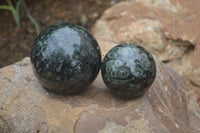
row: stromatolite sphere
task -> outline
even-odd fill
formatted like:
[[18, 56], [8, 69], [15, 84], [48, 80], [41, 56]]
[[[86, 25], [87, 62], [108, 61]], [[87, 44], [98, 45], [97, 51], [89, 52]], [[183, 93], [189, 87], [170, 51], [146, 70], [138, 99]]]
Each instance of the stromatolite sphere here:
[[152, 84], [155, 78], [156, 72], [156, 68], [154, 60], [152, 56], [149, 52], [139, 45], [133, 44], [124, 43], [117, 46], [111, 49], [106, 55], [103, 60], [103, 63], [101, 69], [103, 79], [106, 85], [116, 94], [123, 97], [128, 98], [135, 98], [143, 95], [148, 89]]
[[61, 24], [56, 24], [49, 27], [39, 34], [39, 35], [34, 42], [32, 49], [31, 56], [31, 60], [33, 67], [34, 72], [36, 76], [39, 80], [43, 87], [49, 90], [49, 91], [61, 94], [77, 93], [82, 91], [86, 88], [93, 82], [97, 75], [99, 71], [101, 63], [101, 56], [100, 49], [97, 42], [91, 34], [84, 28], [78, 25], [69, 23], [59, 23]]

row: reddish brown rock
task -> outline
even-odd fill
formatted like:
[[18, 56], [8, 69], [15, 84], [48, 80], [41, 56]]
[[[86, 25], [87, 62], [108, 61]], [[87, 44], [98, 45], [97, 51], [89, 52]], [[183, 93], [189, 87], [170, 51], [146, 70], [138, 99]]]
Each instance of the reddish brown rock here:
[[50, 94], [43, 89], [34, 75], [31, 68], [30, 59], [26, 58], [23, 60], [15, 64], [0, 69], [0, 132], [5, 133], [17, 133], [15, 132], [32, 133], [38, 132], [47, 133], [47, 132], [54, 133], [123, 133], [148, 133], [152, 132], [157, 133], [196, 133], [200, 132], [200, 111], [187, 86], [178, 74], [165, 66], [156, 59], [157, 69], [157, 76], [152, 86], [146, 94], [142, 97], [137, 99], [129, 100], [120, 99], [112, 95], [105, 86], [100, 75], [98, 76], [96, 80], [89, 88], [86, 92], [78, 95], [71, 95], [61, 96]]
[[93, 28], [93, 32], [99, 40], [99, 42], [104, 44], [107, 51], [112, 47], [122, 42], [134, 42], [139, 44], [143, 46], [148, 50], [154, 54], [162, 61], [179, 73], [187, 82], [193, 91], [197, 99], [200, 99], [200, 71], [198, 70], [200, 66], [199, 58], [200, 58], [200, 15], [200, 7], [199, 9], [200, 1], [198, 0], [133, 0], [128, 2], [123, 2], [116, 5], [105, 11], [101, 18], [97, 22]]
[[[157, 67], [157, 73], [156, 78], [152, 86], [146, 94], [141, 98], [130, 100], [126, 100], [120, 99], [112, 95], [108, 90], [102, 80], [101, 75], [98, 76], [94, 83], [90, 86], [86, 92], [78, 95], [71, 95], [61, 96], [50, 94], [43, 89], [35, 77], [31, 68], [30, 59], [26, 58], [20, 62], [0, 69], [0, 132], [11, 133], [33, 133], [37, 132], [48, 133], [119, 133], [200, 133], [200, 110], [189, 89], [182, 78], [174, 71], [158, 61], [157, 57], [174, 68], [189, 82], [193, 78], [191, 73], [198, 68], [198, 63], [192, 59], [199, 56], [197, 49], [199, 42], [199, 31], [197, 30], [198, 10], [199, 1], [173, 0], [175, 1], [163, 0], [141, 0], [143, 1], [136, 0], [133, 2], [121, 3], [106, 11], [102, 17], [97, 23], [93, 30], [99, 42], [103, 55], [114, 46], [123, 41], [139, 43], [156, 55], [155, 59]], [[185, 74], [191, 74], [189, 79]], [[189, 84], [190, 88], [194, 84]]]

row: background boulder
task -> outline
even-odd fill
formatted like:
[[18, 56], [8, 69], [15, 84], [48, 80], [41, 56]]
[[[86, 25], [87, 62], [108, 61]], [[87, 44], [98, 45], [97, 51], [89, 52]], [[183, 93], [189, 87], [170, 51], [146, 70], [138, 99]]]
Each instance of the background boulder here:
[[143, 46], [148, 50], [159, 58], [163, 62], [168, 66], [172, 68], [180, 74], [185, 80], [191, 89], [200, 105], [200, 61], [199, 63], [200, 55], [200, 17], [199, 13], [200, 11], [199, 4], [200, 6], [200, 1], [194, 0], [130, 0], [132, 1], [122, 2], [112, 7], [105, 11], [101, 18], [98, 20], [93, 28], [93, 32], [100, 42], [101, 45], [103, 42], [106, 47], [102, 49], [106, 51], [107, 51], [114, 46], [122, 42], [134, 42], [139, 44]]

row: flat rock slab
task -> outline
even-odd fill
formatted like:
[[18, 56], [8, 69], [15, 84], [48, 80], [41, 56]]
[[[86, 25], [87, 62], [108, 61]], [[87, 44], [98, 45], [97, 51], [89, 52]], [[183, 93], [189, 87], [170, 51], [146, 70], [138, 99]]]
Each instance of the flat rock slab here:
[[30, 59], [26, 58], [15, 64], [0, 69], [0, 133], [48, 133], [54, 133], [200, 133], [200, 111], [198, 105], [191, 95], [187, 86], [178, 74], [165, 66], [156, 59], [157, 73], [156, 78], [152, 86], [146, 94], [140, 98], [131, 100], [120, 99], [112, 95], [104, 84], [100, 74], [93, 84], [83, 94], [60, 96], [48, 93], [41, 86], [32, 71]]

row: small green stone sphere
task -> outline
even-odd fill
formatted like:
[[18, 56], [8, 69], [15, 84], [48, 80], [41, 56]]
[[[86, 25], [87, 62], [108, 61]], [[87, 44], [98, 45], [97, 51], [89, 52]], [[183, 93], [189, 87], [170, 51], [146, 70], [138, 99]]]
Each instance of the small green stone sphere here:
[[101, 69], [103, 79], [105, 83], [110, 90], [116, 94], [125, 98], [135, 98], [143, 95], [148, 89], [152, 84], [155, 78], [156, 72], [156, 68], [154, 60], [152, 56], [149, 52], [139, 45], [133, 44], [124, 43], [117, 46], [111, 49], [106, 55], [103, 60], [103, 63]]
[[33, 44], [31, 55], [31, 60], [34, 72], [36, 76], [44, 88], [52, 92], [60, 94], [65, 94], [78, 93], [86, 89], [95, 79], [100, 69], [101, 63], [101, 56], [100, 49], [97, 42], [90, 32], [84, 28], [78, 25], [70, 23], [59, 23], [61, 24], [56, 24], [49, 27], [39, 34], [39, 35], [36, 39]]

